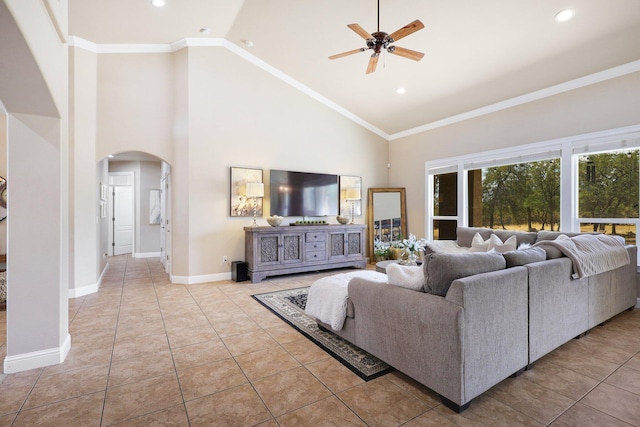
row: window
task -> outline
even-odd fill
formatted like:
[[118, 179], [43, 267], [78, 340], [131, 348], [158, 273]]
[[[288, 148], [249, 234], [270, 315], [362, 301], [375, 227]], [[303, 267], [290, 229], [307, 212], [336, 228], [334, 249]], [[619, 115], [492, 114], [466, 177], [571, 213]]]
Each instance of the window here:
[[481, 178], [481, 185], [476, 187], [469, 185], [469, 201], [470, 207], [481, 205], [481, 215], [469, 213], [469, 224], [473, 226], [508, 229], [527, 230], [559, 230], [560, 210], [560, 159], [547, 160], [493, 167], [469, 171], [470, 179], [472, 175]]
[[451, 236], [451, 229], [459, 225], [527, 230], [596, 231], [623, 236], [627, 243], [634, 243], [640, 222], [640, 125], [627, 128], [521, 146], [429, 162], [425, 164], [428, 180], [426, 204], [426, 238], [455, 239], [455, 235]]

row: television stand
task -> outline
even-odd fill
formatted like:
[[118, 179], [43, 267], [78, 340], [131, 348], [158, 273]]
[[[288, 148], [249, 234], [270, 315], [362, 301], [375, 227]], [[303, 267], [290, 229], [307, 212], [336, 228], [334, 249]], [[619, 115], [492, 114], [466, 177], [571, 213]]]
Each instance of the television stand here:
[[366, 226], [362, 224], [332, 225], [298, 225], [294, 227], [285, 226], [273, 227], [245, 227], [245, 260], [252, 283], [258, 283], [266, 277], [313, 271], [349, 267], [366, 268], [365, 251], [364, 247]]

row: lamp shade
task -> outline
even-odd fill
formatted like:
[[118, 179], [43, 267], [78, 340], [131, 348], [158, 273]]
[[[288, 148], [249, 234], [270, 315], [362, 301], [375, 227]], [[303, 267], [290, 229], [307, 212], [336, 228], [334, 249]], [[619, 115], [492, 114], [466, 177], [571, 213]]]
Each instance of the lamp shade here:
[[348, 200], [360, 200], [360, 193], [359, 188], [347, 188], [346, 191], [345, 199]]
[[249, 197], [264, 197], [264, 184], [262, 183], [252, 182], [246, 184], [246, 196]]

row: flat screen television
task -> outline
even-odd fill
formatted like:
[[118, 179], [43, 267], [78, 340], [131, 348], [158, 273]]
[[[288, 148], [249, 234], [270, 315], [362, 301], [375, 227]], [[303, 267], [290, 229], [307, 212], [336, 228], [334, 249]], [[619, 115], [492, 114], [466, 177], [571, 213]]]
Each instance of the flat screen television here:
[[337, 215], [339, 210], [339, 180], [337, 175], [276, 170], [270, 170], [270, 215], [310, 217], [331, 216]]

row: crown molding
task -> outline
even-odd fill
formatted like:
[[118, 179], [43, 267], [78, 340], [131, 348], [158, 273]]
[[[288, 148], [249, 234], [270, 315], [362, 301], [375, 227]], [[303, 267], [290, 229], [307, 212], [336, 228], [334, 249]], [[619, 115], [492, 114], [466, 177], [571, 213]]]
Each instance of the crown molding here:
[[467, 120], [510, 108], [566, 92], [640, 71], [640, 59], [632, 62], [615, 67], [543, 89], [486, 106], [413, 128], [390, 135], [389, 141], [395, 140]]
[[332, 101], [300, 82], [252, 54], [223, 38], [185, 38], [170, 44], [97, 44], [75, 36], [69, 36], [67, 45], [76, 47], [99, 54], [118, 53], [171, 53], [188, 47], [222, 47], [244, 59], [284, 82], [384, 139], [389, 142], [435, 129], [493, 113], [556, 95], [573, 90], [640, 71], [640, 60], [635, 61], [546, 88], [486, 106], [392, 134], [387, 133]]
[[319, 102], [379, 136], [389, 142], [389, 135], [383, 131], [327, 98], [264, 61], [225, 39], [219, 38], [185, 38], [170, 44], [96, 44], [76, 36], [70, 36], [68, 45], [100, 54], [119, 53], [172, 53], [184, 48], [193, 47], [222, 47], [242, 58]]

